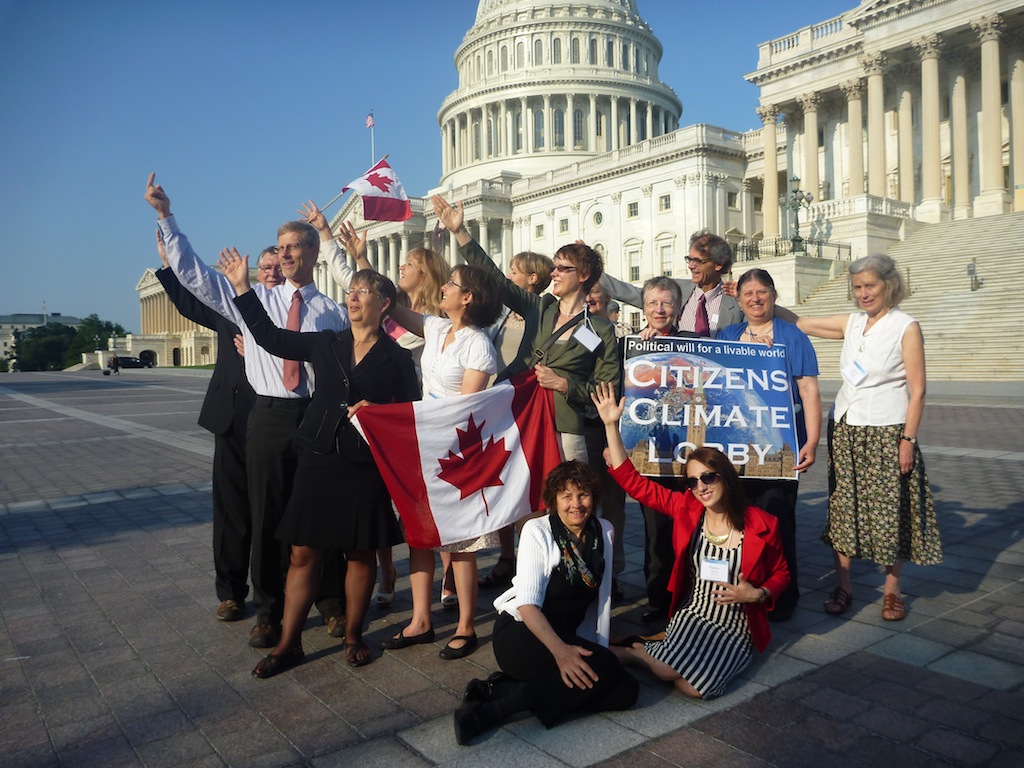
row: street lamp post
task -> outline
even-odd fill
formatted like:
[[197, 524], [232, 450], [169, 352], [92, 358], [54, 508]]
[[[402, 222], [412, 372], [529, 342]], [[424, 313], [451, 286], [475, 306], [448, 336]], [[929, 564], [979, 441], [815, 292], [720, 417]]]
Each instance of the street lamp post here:
[[798, 176], [790, 179], [793, 190], [788, 198], [784, 197], [780, 198], [780, 204], [793, 212], [794, 226], [794, 233], [791, 239], [793, 253], [804, 251], [803, 240], [799, 232], [799, 213], [802, 208], [809, 208], [814, 196], [799, 188], [800, 180]]

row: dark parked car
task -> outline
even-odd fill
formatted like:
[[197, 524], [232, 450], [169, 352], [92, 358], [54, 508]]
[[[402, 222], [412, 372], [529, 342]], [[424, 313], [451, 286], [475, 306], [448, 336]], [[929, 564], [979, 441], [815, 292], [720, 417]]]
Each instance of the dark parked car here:
[[146, 363], [142, 361], [137, 357], [123, 356], [118, 356], [117, 359], [118, 363], [121, 368], [149, 368], [153, 367], [152, 363]]

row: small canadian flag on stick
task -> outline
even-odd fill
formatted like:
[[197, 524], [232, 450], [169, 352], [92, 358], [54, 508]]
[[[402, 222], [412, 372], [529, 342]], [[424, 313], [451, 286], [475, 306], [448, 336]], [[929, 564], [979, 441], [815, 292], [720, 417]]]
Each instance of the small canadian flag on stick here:
[[382, 159], [364, 174], [344, 187], [342, 193], [351, 190], [361, 195], [363, 202], [363, 214], [365, 219], [371, 221], [403, 221], [409, 219], [412, 215], [410, 203], [402, 185], [397, 176], [386, 160]]

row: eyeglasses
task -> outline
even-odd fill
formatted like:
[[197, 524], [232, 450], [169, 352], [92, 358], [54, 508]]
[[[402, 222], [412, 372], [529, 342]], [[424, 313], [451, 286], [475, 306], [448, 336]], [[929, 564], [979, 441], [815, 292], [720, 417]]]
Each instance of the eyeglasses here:
[[364, 287], [364, 288], [353, 289], [349, 291], [349, 294], [355, 294], [361, 301], [366, 299], [371, 295], [379, 295], [378, 293], [369, 289]]
[[555, 264], [552, 269], [552, 273], [562, 273], [576, 271], [577, 268], [575, 266], [560, 264]]
[[690, 257], [686, 257], [685, 260], [689, 267], [696, 267], [710, 262], [710, 259], [703, 259]]
[[258, 268], [260, 272], [265, 273], [281, 273], [281, 269], [279, 265], [260, 265]]
[[455, 281], [453, 276], [450, 276], [448, 280], [445, 284], [446, 285], [450, 284], [460, 289], [461, 290], [465, 290], [462, 285], [461, 285]]
[[709, 471], [695, 477], [687, 477], [684, 482], [687, 487], [691, 490], [695, 490], [698, 486], [698, 481], [706, 486], [716, 485], [722, 477], [717, 472]]
[[670, 311], [675, 310], [677, 304], [673, 301], [659, 301], [651, 300], [644, 303], [644, 308], [648, 310], [662, 309]]
[[302, 244], [289, 244], [285, 245], [280, 245], [276, 247], [275, 252], [280, 254], [281, 253], [294, 253], [301, 252], [304, 247]]

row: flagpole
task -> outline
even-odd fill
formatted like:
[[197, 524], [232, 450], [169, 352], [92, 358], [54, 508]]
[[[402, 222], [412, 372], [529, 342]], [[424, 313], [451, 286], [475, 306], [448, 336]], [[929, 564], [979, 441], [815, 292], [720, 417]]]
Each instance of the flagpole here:
[[370, 129], [371, 145], [371, 167], [374, 165], [375, 161], [374, 134], [375, 130], [375, 121], [373, 118], [373, 112], [371, 108], [368, 118], [368, 121]]

